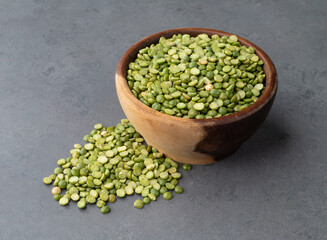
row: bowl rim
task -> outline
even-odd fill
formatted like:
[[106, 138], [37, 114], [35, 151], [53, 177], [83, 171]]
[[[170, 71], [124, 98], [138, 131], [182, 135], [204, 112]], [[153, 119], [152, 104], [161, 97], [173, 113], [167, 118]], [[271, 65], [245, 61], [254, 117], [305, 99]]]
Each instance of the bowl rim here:
[[[277, 71], [272, 61], [264, 51], [256, 45], [248, 40], [237, 35], [240, 43], [248, 47], [252, 47], [261, 60], [264, 62], [264, 72], [266, 75], [265, 82], [265, 90], [262, 96], [253, 104], [241, 111], [225, 116], [206, 119], [187, 119], [166, 114], [153, 109], [140, 101], [131, 91], [127, 83], [126, 74], [127, 74], [128, 64], [134, 60], [139, 50], [154, 43], [157, 43], [162, 36], [167, 37], [171, 37], [175, 34], [190, 34], [192, 37], [202, 33], [206, 33], [210, 36], [217, 33], [220, 36], [230, 36], [235, 34], [218, 30], [206, 28], [178, 28], [176, 29], [171, 29], [159, 32], [148, 36], [140, 40], [134, 44], [124, 53], [119, 62], [116, 69], [116, 88], [119, 84], [123, 88], [125, 96], [145, 114], [150, 114], [171, 123], [178, 121], [182, 124], [191, 125], [220, 125], [231, 124], [254, 114], [264, 107], [276, 94], [278, 82]], [[118, 93], [118, 87], [117, 89], [117, 95]]]

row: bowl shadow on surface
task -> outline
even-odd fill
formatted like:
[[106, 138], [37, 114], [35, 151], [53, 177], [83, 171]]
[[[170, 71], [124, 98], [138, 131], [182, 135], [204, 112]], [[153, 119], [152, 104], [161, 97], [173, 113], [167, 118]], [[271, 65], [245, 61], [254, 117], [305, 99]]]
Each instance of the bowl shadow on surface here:
[[249, 163], [254, 164], [258, 163], [258, 164], [262, 163], [262, 160], [266, 158], [270, 159], [274, 155], [274, 161], [270, 161], [271, 163], [279, 161], [285, 161], [279, 156], [286, 154], [292, 139], [292, 135], [289, 129], [286, 130], [284, 125], [282, 121], [278, 120], [278, 116], [273, 116], [273, 113], [263, 124], [258, 131], [233, 154], [220, 162], [216, 165], [219, 165], [219, 163], [237, 165], [248, 165]]
[[[195, 195], [189, 197], [199, 204], [204, 206], [202, 203], [203, 196], [210, 201], [223, 203], [230, 202], [247, 201], [251, 202], [253, 196], [265, 198], [270, 195], [265, 186], [273, 186], [273, 182], [277, 181], [276, 176], [280, 171], [281, 168], [285, 168], [290, 162], [285, 161], [289, 153], [293, 135], [278, 118], [277, 114], [272, 113], [256, 133], [234, 153], [228, 157], [215, 163], [206, 165], [194, 166], [194, 173], [192, 172], [192, 176], [190, 181], [199, 182], [201, 186], [197, 186], [197, 190], [202, 197], [200, 199]], [[245, 193], [250, 192], [250, 194]]]

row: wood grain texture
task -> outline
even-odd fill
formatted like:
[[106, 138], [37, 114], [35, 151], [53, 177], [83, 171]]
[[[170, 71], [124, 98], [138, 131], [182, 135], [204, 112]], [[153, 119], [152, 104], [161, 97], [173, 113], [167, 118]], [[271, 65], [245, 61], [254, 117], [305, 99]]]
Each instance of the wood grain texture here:
[[266, 88], [263, 94], [258, 101], [242, 111], [224, 117], [209, 119], [185, 119], [167, 115], [157, 111], [145, 105], [136, 98], [129, 89], [126, 78], [129, 63], [135, 59], [139, 50], [154, 43], [157, 43], [162, 36], [168, 38], [176, 34], [188, 34], [195, 36], [201, 33], [206, 33], [210, 36], [214, 34], [229, 36], [233, 34], [217, 30], [201, 28], [184, 28], [169, 30], [154, 34], [143, 39], [136, 43], [129, 49], [125, 53], [118, 64], [115, 77], [117, 94], [121, 105], [127, 117], [136, 129], [140, 132], [147, 142], [173, 159], [182, 163], [199, 164], [206, 164], [215, 162], [226, 157], [238, 149], [243, 142], [250, 138], [261, 125], [269, 113], [275, 97], [278, 83], [276, 70], [271, 60], [259, 47], [247, 40], [238, 36], [240, 43], [248, 47], [250, 46], [254, 48], [257, 54], [264, 62], [264, 69], [266, 76], [265, 84]]

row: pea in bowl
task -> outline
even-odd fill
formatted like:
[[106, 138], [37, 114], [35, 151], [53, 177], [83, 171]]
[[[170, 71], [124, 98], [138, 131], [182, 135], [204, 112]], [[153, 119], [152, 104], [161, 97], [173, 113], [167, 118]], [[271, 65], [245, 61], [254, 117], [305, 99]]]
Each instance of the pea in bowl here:
[[[206, 164], [215, 162], [228, 156], [238, 149], [243, 142], [250, 138], [261, 125], [269, 113], [277, 91], [277, 72], [270, 58], [257, 46], [245, 39], [223, 31], [201, 28], [184, 28], [169, 30], [157, 33], [147, 37], [134, 44], [122, 57], [118, 64], [116, 72], [116, 88], [120, 103], [127, 117], [133, 125], [142, 135], [148, 144], [153, 146], [173, 159], [182, 163], [197, 164]], [[149, 54], [144, 49], [151, 46], [155, 48], [159, 42], [174, 37], [176, 39], [185, 37], [191, 43], [180, 44], [181, 40], [176, 43], [165, 42], [166, 49], [159, 51], [160, 56], [154, 56], [156, 52]], [[206, 42], [212, 41], [219, 42], [216, 50], [213, 46], [207, 47]], [[141, 63], [135, 66], [134, 60], [138, 59], [144, 59], [145, 64]], [[160, 83], [158, 91], [164, 91], [158, 94], [154, 83]], [[183, 48], [179, 55], [175, 53], [179, 46]], [[177, 45], [170, 49], [169, 45]], [[147, 68], [149, 62], [152, 68]], [[221, 54], [220, 49], [225, 49]]]

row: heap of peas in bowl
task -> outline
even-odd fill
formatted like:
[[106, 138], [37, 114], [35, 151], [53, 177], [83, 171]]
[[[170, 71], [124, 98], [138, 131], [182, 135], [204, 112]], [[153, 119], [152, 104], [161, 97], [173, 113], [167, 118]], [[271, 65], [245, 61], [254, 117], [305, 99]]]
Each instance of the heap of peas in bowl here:
[[144, 104], [156, 110], [169, 115], [185, 118], [205, 119], [223, 116], [241, 111], [257, 101], [264, 91], [265, 74], [263, 70], [263, 61], [259, 59], [252, 47], [242, 46], [234, 34], [229, 37], [216, 35], [209, 36], [205, 33], [192, 37], [188, 34], [176, 34], [170, 38], [161, 37], [158, 43], [139, 50], [136, 60], [130, 63], [127, 73], [128, 85], [134, 95]]

